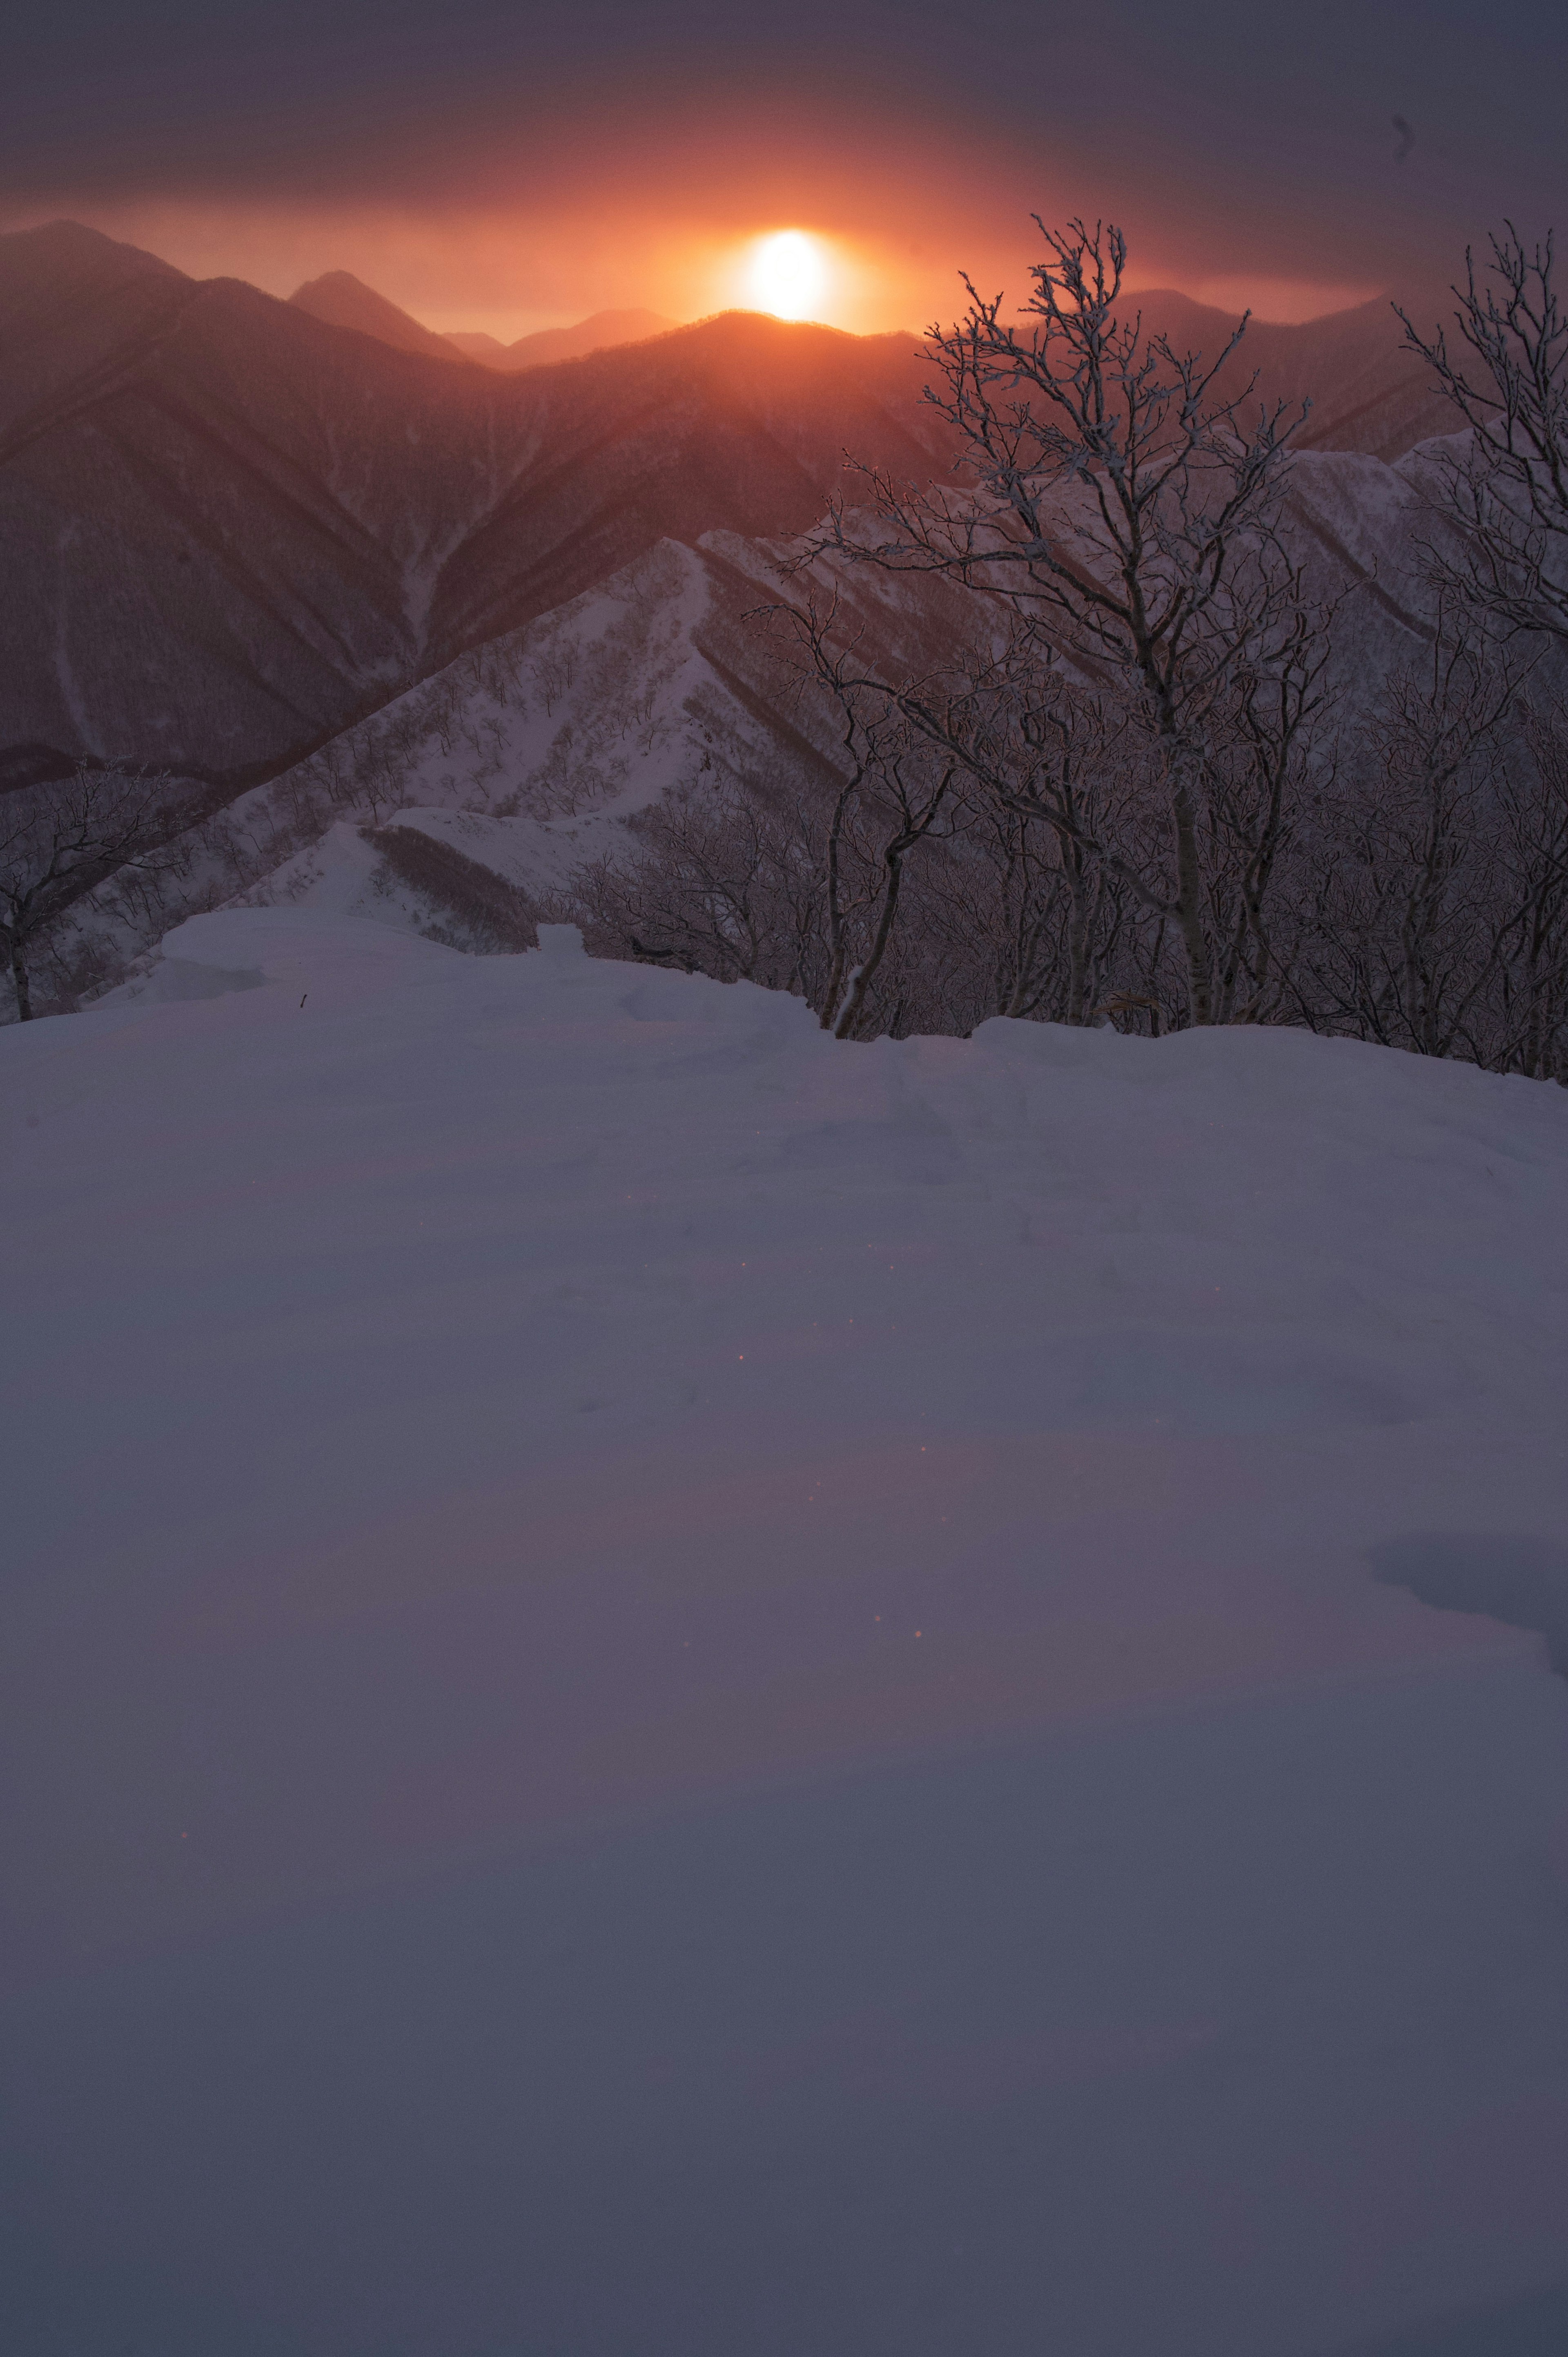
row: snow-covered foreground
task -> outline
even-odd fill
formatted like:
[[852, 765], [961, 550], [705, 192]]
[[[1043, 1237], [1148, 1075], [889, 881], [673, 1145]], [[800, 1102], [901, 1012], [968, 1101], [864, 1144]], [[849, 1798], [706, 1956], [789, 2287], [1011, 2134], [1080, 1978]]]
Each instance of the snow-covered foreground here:
[[0, 1037], [6, 1274], [5, 2178], [6, 2347], [88, 2357], [1253, 2357], [1355, 2349], [1544, 2357], [1568, 2328], [1568, 1692], [1539, 1637], [1568, 1583], [1568, 1098], [1546, 1088], [1296, 1034], [1230, 1032], [1153, 1043], [995, 1023], [972, 1039], [836, 1047], [787, 998], [584, 959], [568, 933], [527, 956], [477, 960], [318, 909], [201, 917], [171, 937], [151, 993]]

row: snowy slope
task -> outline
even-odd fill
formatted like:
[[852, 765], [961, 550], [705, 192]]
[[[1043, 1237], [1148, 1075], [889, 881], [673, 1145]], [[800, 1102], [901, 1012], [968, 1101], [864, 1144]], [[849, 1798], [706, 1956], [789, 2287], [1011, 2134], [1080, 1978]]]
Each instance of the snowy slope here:
[[584, 959], [568, 933], [521, 957], [474, 959], [325, 909], [271, 908], [199, 918], [172, 935], [147, 993], [0, 1038], [9, 1466], [3, 1706], [11, 1743], [4, 2139], [10, 2346], [99, 2353], [555, 2357], [1294, 2357], [1354, 2347], [1512, 2357], [1560, 2345], [1568, 2266], [1568, 1692], [1531, 1633], [1567, 1580], [1568, 1102], [1549, 1088], [1282, 1030], [1128, 1038], [991, 1023], [972, 1039], [834, 1046], [788, 997]]
[[[239, 898], [302, 903], [423, 927], [446, 920], [407, 900], [349, 839], [357, 828], [392, 823], [424, 831], [536, 897], [557, 890], [585, 861], [624, 845], [623, 821], [676, 786], [704, 778], [797, 795], [811, 773], [832, 773], [839, 758], [837, 717], [801, 690], [762, 610], [811, 590], [835, 595], [865, 659], [892, 678], [941, 662], [976, 630], [974, 606], [938, 581], [855, 566], [781, 579], [779, 563], [797, 544], [714, 530], [693, 546], [668, 537], [592, 589], [446, 665], [197, 829], [188, 870], [167, 886], [167, 906], [150, 913], [143, 897], [120, 910], [113, 884], [59, 931], [61, 973], [101, 959], [119, 974], [179, 917]], [[1313, 598], [1344, 599], [1333, 672], [1348, 714], [1365, 705], [1427, 645], [1433, 608], [1420, 572], [1419, 535], [1434, 527], [1423, 502], [1441, 445], [1425, 445], [1394, 465], [1353, 452], [1304, 453], [1294, 472], [1289, 523]]]
[[[360, 838], [362, 829], [413, 825], [533, 893], [547, 892], [618, 836], [621, 820], [677, 784], [709, 772], [759, 780], [815, 758], [782, 710], [765, 645], [725, 606], [755, 605], [768, 593], [767, 546], [746, 544], [754, 576], [673, 542], [664, 542], [602, 585], [521, 630], [467, 654], [270, 783], [253, 790], [191, 832], [189, 861], [161, 883], [162, 906], [120, 895], [112, 882], [59, 927], [52, 945], [61, 971], [98, 963], [114, 977], [148, 953], [172, 922], [239, 899], [313, 906], [421, 930], [442, 917], [412, 902]], [[712, 640], [731, 658], [719, 668], [707, 651]], [[734, 663], [750, 666], [737, 694]]]
[[[258, 807], [285, 813], [304, 799], [324, 809], [340, 806], [346, 789], [357, 811], [381, 820], [450, 812], [489, 822], [461, 832], [472, 852], [520, 883], [552, 885], [607, 840], [605, 817], [623, 817], [713, 764], [714, 742], [730, 766], [770, 749], [767, 724], [747, 712], [705, 655], [701, 636], [715, 605], [713, 571], [701, 553], [667, 540], [633, 565], [521, 631], [474, 651], [344, 736], [254, 799]], [[283, 870], [259, 886], [261, 897], [294, 897], [294, 877]]]

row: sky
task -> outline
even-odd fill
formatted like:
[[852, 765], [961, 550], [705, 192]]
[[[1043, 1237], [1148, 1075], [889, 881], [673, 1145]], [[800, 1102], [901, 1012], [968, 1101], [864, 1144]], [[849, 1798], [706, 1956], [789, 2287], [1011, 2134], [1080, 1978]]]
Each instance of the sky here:
[[0, 124], [0, 225], [15, 228], [66, 214], [140, 243], [196, 274], [241, 274], [279, 295], [327, 269], [349, 268], [433, 326], [512, 334], [629, 304], [686, 319], [748, 299], [747, 259], [757, 238], [798, 229], [821, 242], [820, 316], [857, 331], [919, 326], [959, 308], [961, 267], [993, 290], [1023, 283], [1034, 213], [1112, 217], [1129, 232], [1133, 278], [1276, 317], [1305, 317], [1389, 290], [1437, 292], [1474, 241], [1507, 216], [1539, 232], [1564, 214], [1561, 93], [1568, 76], [1568, 11], [1548, 0], [1312, 0], [1288, 9], [1245, 0], [793, 0], [789, 8], [680, 0], [10, 0]]

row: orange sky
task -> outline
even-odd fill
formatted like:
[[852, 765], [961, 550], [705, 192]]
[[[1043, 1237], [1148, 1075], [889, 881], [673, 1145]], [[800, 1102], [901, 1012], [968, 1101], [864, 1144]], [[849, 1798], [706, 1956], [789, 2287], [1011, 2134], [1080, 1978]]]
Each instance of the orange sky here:
[[[504, 340], [602, 308], [645, 306], [682, 321], [729, 307], [763, 307], [752, 267], [758, 243], [783, 230], [806, 231], [823, 259], [822, 294], [811, 316], [858, 333], [919, 328], [962, 307], [958, 268], [967, 264], [983, 285], [1022, 285], [1025, 262], [1035, 244], [1026, 218], [1015, 236], [999, 235], [995, 221], [905, 223], [891, 235], [861, 220], [845, 228], [828, 212], [757, 214], [718, 225], [676, 215], [628, 229], [624, 220], [574, 213], [403, 213], [381, 206], [309, 209], [188, 199], [141, 199], [79, 207], [76, 217], [157, 253], [194, 275], [235, 274], [282, 296], [327, 270], [348, 269], [437, 330], [483, 329]], [[1274, 318], [1307, 318], [1379, 293], [1377, 279], [1301, 278], [1263, 269], [1211, 273], [1150, 247], [1134, 252], [1133, 277], [1139, 285], [1178, 285], [1198, 298]]]
[[1568, 60], [1568, 23], [1532, 0], [1423, 0], [1432, 22], [1413, 43], [1396, 9], [1327, 0], [1313, 14], [1258, 11], [1250, 0], [1101, 0], [1090, 13], [1058, 0], [975, 0], [956, 29], [947, 0], [794, 0], [789, 15], [719, 8], [713, 0], [161, 0], [157, 18], [113, 0], [19, 0], [31, 23], [7, 50], [15, 117], [0, 152], [0, 226], [70, 215], [149, 248], [196, 274], [237, 274], [279, 295], [329, 269], [349, 269], [429, 324], [512, 336], [603, 308], [644, 305], [682, 320], [746, 300], [745, 251], [759, 235], [796, 227], [826, 240], [832, 263], [821, 307], [831, 322], [859, 330], [918, 328], [961, 308], [960, 268], [988, 288], [1022, 286], [1033, 211], [1115, 218], [1132, 239], [1133, 279], [1280, 319], [1305, 317], [1415, 280], [1439, 286], [1461, 264], [1464, 244], [1506, 216], [1544, 228], [1563, 178], [1553, 59]]

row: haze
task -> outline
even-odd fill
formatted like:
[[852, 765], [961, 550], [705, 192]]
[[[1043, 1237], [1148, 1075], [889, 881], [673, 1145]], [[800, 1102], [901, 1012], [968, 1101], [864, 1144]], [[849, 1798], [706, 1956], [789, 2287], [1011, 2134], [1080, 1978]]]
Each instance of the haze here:
[[1130, 230], [1139, 278], [1282, 319], [1306, 318], [1392, 286], [1440, 286], [1468, 240], [1506, 215], [1541, 227], [1553, 218], [1562, 176], [1557, 97], [1568, 62], [1568, 28], [1544, 0], [1258, 12], [1221, 0], [1180, 10], [1126, 0], [1092, 10], [979, 0], [958, 35], [933, 0], [737, 13], [688, 1], [655, 11], [612, 0], [505, 9], [477, 0], [434, 11], [415, 1], [169, 2], [154, 16], [102, 0], [28, 1], [11, 34], [0, 169], [0, 227], [21, 227], [64, 213], [153, 249], [195, 274], [237, 274], [279, 295], [327, 269], [349, 268], [435, 328], [516, 335], [601, 308], [641, 305], [680, 319], [752, 301], [746, 262], [757, 239], [793, 229], [825, 241], [819, 317], [854, 330], [913, 327], [953, 307], [959, 265], [1002, 285], [1018, 279], [1031, 210], [1111, 212]]

